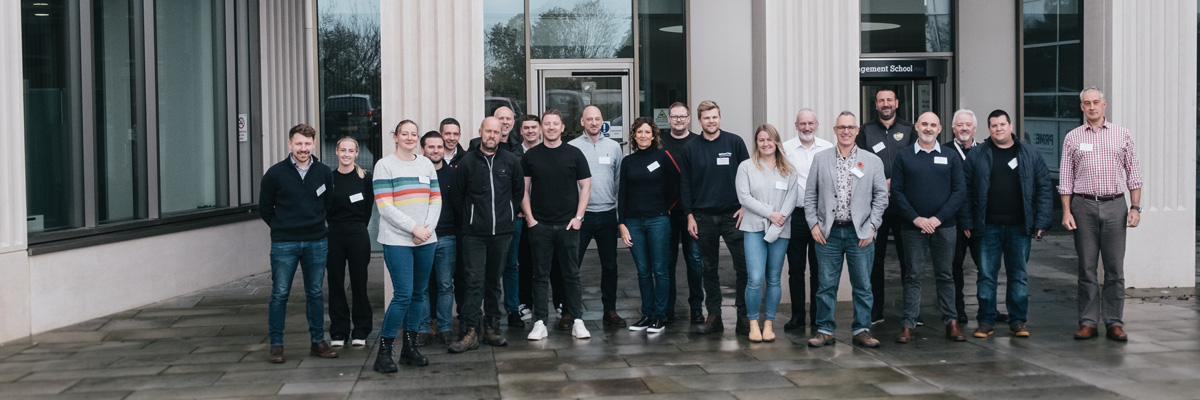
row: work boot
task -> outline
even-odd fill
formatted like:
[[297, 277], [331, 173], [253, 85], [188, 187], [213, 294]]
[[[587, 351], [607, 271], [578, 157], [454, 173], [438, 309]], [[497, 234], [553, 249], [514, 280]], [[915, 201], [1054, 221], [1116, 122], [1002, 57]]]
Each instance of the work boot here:
[[400, 354], [400, 361], [408, 365], [417, 366], [425, 366], [429, 363], [426, 357], [419, 353], [415, 344], [418, 333], [416, 332], [405, 331], [403, 334], [403, 344]]
[[699, 334], [705, 334], [719, 332], [723, 332], [723, 324], [720, 314], [711, 314], [704, 320], [706, 321], [698, 326], [696, 332]]
[[319, 357], [324, 358], [338, 358], [338, 353], [334, 352], [326, 341], [323, 340], [319, 342], [312, 343], [310, 349], [310, 355]]
[[398, 367], [397, 366], [392, 358], [393, 345], [395, 338], [381, 337], [380, 339], [377, 357], [374, 364], [373, 369], [378, 372], [385, 373], [394, 373], [398, 371]]
[[502, 347], [508, 344], [505, 338], [501, 335], [498, 327], [499, 323], [498, 320], [485, 325], [483, 328], [483, 333], [482, 342], [491, 346], [498, 347]]
[[475, 327], [467, 327], [458, 341], [454, 342], [448, 348], [449, 353], [460, 353], [471, 350], [477, 349], [479, 345], [478, 335]]

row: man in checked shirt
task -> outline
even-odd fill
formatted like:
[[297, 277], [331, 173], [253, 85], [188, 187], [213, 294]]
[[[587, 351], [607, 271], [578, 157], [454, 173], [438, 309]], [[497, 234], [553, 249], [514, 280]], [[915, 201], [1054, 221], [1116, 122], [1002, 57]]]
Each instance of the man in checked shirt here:
[[[1060, 167], [1060, 193], [1063, 206], [1063, 227], [1073, 231], [1078, 260], [1078, 306], [1080, 317], [1080, 328], [1074, 336], [1078, 341], [1095, 337], [1102, 314], [1108, 338], [1117, 341], [1127, 341], [1122, 318], [1125, 293], [1123, 271], [1127, 227], [1137, 227], [1140, 221], [1140, 196], [1142, 180], [1133, 141], [1127, 129], [1107, 121], [1104, 114], [1107, 105], [1102, 91], [1096, 87], [1088, 87], [1081, 92], [1081, 109], [1085, 113], [1086, 123], [1068, 133], [1064, 141]], [[1105, 272], [1102, 293], [1097, 284], [1097, 260], [1102, 257]], [[1123, 198], [1128, 189], [1131, 205], [1127, 211]]]

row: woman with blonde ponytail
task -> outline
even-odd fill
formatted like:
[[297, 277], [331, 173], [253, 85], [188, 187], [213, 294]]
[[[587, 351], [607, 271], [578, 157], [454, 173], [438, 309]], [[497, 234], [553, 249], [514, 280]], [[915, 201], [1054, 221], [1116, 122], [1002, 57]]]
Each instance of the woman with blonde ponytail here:
[[[348, 340], [353, 347], [365, 347], [366, 339], [372, 330], [372, 311], [367, 293], [367, 268], [371, 255], [370, 239], [367, 228], [374, 206], [371, 174], [355, 163], [359, 150], [357, 140], [345, 136], [336, 143], [337, 168], [333, 172], [333, 206], [327, 213], [327, 221], [329, 226], [327, 267], [330, 324], [329, 329], [333, 347], [342, 347]], [[347, 265], [349, 273], [353, 307], [352, 311], [348, 303], [345, 288]]]

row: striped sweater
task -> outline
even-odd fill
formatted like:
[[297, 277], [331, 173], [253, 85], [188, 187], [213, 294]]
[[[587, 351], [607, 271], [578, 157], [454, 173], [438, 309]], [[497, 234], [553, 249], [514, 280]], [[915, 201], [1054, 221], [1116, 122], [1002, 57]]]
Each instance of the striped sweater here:
[[[414, 246], [412, 232], [418, 226], [425, 226], [430, 232], [434, 231], [438, 221], [442, 204], [442, 198], [437, 174], [430, 160], [420, 155], [415, 155], [415, 160], [403, 161], [393, 155], [388, 155], [375, 164], [373, 184], [375, 203], [380, 212], [378, 242], [385, 245]], [[421, 245], [436, 243], [436, 233]]]

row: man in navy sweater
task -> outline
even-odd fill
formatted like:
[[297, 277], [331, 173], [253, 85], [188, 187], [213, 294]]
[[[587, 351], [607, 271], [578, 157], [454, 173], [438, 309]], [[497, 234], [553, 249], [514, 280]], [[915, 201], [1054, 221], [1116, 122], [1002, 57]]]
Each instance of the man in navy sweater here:
[[287, 303], [294, 275], [299, 263], [303, 274], [306, 298], [306, 313], [311, 342], [310, 355], [332, 359], [338, 356], [324, 339], [324, 321], [323, 284], [328, 247], [327, 243], [326, 212], [332, 205], [332, 198], [327, 192], [333, 188], [333, 176], [330, 169], [312, 156], [315, 140], [315, 129], [305, 124], [299, 124], [290, 129], [287, 145], [291, 153], [288, 157], [269, 168], [262, 178], [259, 207], [260, 217], [270, 226], [272, 243], [270, 254], [273, 285], [268, 312], [270, 345], [269, 362], [284, 363], [283, 334]]
[[942, 148], [937, 141], [941, 126], [937, 115], [927, 111], [919, 117], [916, 127], [919, 137], [916, 143], [908, 149], [897, 153], [894, 161], [891, 188], [892, 201], [897, 207], [904, 222], [901, 228], [909, 268], [902, 278], [904, 295], [903, 326], [896, 340], [899, 344], [912, 342], [921, 304], [921, 285], [925, 267], [925, 253], [930, 253], [936, 284], [938, 301], [947, 338], [961, 342], [966, 339], [958, 325], [958, 317], [954, 302], [954, 284], [951, 265], [957, 233], [955, 216], [966, 194], [961, 158], [951, 150]]

